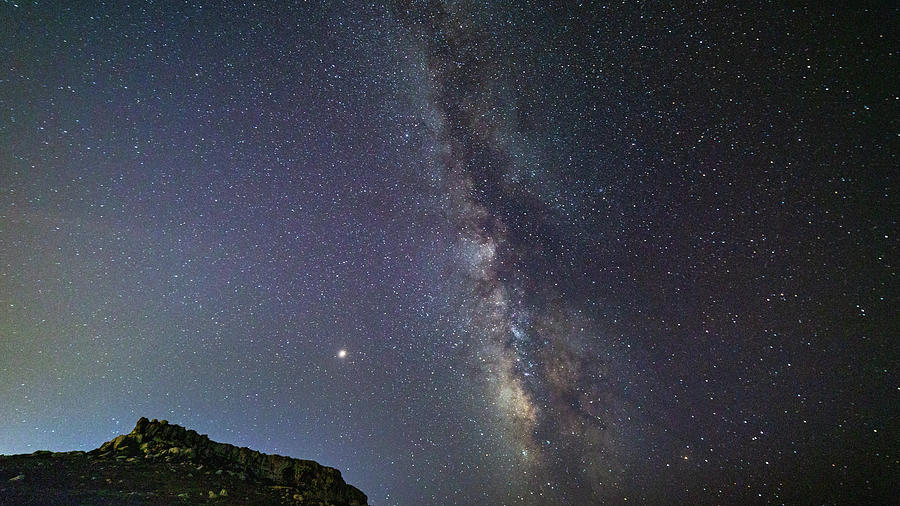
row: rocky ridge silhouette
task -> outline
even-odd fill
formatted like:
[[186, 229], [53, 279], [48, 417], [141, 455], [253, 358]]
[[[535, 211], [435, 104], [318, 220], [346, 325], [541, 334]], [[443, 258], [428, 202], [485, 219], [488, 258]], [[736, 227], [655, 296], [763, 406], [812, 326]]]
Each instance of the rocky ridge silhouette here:
[[368, 497], [356, 488], [345, 483], [339, 470], [312, 461], [266, 454], [243, 447], [212, 441], [207, 436], [163, 420], [140, 418], [131, 433], [118, 436], [89, 452], [38, 452], [26, 455], [0, 456], [0, 504], [159, 504], [163, 503], [270, 504], [302, 504], [348, 506], [366, 506]]

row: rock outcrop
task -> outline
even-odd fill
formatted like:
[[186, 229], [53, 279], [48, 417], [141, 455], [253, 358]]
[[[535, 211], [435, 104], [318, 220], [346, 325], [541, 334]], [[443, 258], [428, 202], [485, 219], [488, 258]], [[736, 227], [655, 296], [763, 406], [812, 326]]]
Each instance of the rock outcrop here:
[[0, 456], [0, 504], [21, 502], [39, 504], [116, 503], [115, 497], [130, 504], [154, 504], [170, 502], [233, 504], [301, 504], [347, 506], [367, 505], [367, 497], [359, 490], [345, 483], [339, 471], [312, 461], [262, 453], [246, 448], [212, 441], [206, 436], [169, 422], [141, 418], [131, 433], [118, 436], [90, 452], [70, 452], [64, 453], [36, 452], [30, 455]]
[[92, 452], [102, 456], [115, 456], [138, 457], [173, 461], [195, 460], [212, 464], [232, 473], [240, 473], [260, 479], [269, 480], [276, 484], [299, 489], [304, 497], [316, 501], [347, 504], [353, 506], [366, 504], [367, 498], [361, 491], [345, 483], [337, 469], [320, 465], [314, 461], [267, 454], [246, 448], [212, 441], [207, 436], [166, 421], [150, 420], [142, 417], [138, 421], [133, 431], [108, 441]]

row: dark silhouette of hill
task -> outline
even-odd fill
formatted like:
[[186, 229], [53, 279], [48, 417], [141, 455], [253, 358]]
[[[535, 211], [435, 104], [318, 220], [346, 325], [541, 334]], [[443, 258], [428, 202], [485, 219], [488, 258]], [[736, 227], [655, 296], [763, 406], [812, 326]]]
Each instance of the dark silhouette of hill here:
[[0, 504], [52, 504], [56, 505], [95, 504], [278, 504], [360, 506], [368, 504], [366, 495], [343, 481], [340, 471], [311, 461], [265, 454], [246, 448], [211, 441], [207, 436], [168, 422], [141, 418], [131, 433], [121, 435], [89, 452], [76, 451], [59, 453], [40, 451], [30, 454], [0, 456]]

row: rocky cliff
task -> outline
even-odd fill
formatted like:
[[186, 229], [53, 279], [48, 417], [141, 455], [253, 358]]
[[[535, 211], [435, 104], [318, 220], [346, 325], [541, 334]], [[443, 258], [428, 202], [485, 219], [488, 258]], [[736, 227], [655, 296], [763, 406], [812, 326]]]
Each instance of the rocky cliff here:
[[168, 422], [141, 418], [131, 433], [121, 435], [92, 451], [59, 453], [39, 452], [30, 455], [0, 456], [0, 503], [63, 504], [142, 504], [214, 502], [220, 504], [299, 504], [360, 506], [368, 503], [365, 494], [344, 482], [339, 471], [312, 461], [265, 454], [250, 449], [212, 441], [207, 436]]

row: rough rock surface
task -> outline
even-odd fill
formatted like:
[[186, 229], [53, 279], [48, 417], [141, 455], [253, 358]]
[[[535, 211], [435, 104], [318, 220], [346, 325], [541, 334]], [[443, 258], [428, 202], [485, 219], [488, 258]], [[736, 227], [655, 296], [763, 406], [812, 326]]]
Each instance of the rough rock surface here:
[[367, 504], [367, 498], [361, 491], [345, 483], [339, 471], [312, 461], [265, 454], [246, 448], [211, 441], [207, 436], [168, 422], [141, 418], [131, 433], [118, 436], [90, 452], [39, 452], [29, 455], [0, 456], [0, 504], [189, 504], [204, 503], [227, 504], [297, 504], [361, 506]]

